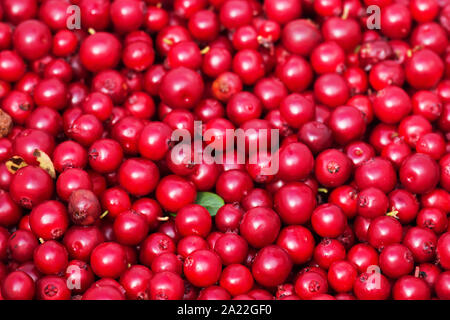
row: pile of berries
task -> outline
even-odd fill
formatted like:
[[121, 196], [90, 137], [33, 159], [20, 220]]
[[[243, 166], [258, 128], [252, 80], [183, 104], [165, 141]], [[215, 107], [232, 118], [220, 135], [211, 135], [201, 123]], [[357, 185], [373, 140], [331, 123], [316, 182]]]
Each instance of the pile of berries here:
[[[446, 0], [1, 0], [0, 5], [0, 299], [224, 299], [247, 300], [450, 299], [450, 2]], [[187, 132], [194, 141], [197, 120], [210, 136], [200, 141], [200, 154], [214, 145], [214, 159], [227, 154], [225, 161], [194, 161], [191, 149], [179, 149], [173, 133]], [[229, 130], [242, 129], [245, 154], [230, 145]], [[278, 132], [269, 143], [264, 132]]]

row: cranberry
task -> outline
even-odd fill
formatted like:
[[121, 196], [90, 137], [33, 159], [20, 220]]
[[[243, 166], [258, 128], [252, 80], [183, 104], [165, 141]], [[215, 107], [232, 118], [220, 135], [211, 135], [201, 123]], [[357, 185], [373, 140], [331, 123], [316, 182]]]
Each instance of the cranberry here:
[[440, 265], [445, 269], [449, 269], [450, 263], [450, 252], [448, 246], [450, 242], [450, 233], [448, 232], [447, 232], [440, 237], [437, 244], [436, 250]]
[[68, 254], [66, 248], [61, 244], [53, 240], [49, 240], [40, 245], [36, 248], [34, 252], [34, 256], [33, 260], [38, 270], [44, 274], [49, 275], [56, 275], [64, 272], [68, 264]]
[[368, 242], [373, 246], [379, 249], [393, 243], [399, 243], [402, 238], [402, 230], [401, 225], [395, 218], [388, 216], [382, 216], [374, 219], [370, 224], [368, 231]]
[[284, 222], [290, 224], [304, 224], [309, 220], [316, 204], [316, 201], [314, 193], [307, 185], [297, 182], [292, 182], [280, 188], [276, 193], [274, 199], [274, 208], [278, 213], [283, 221]]
[[19, 24], [13, 34], [13, 43], [19, 54], [26, 59], [31, 60], [35, 60], [41, 58], [47, 54], [51, 48], [52, 40], [51, 32], [47, 25], [37, 20], [27, 20]]
[[363, 272], [365, 273], [360, 274], [356, 280], [354, 286], [354, 292], [357, 299], [364, 300], [385, 300], [389, 297], [391, 290], [391, 285], [388, 280], [385, 276], [377, 272], [373, 273]]
[[259, 207], [248, 210], [243, 217], [240, 226], [240, 233], [247, 241], [251, 245], [256, 248], [262, 248], [274, 242], [278, 235], [281, 224], [278, 215], [271, 209], [262, 207]]
[[65, 232], [68, 227], [69, 222], [66, 209], [63, 204], [57, 201], [52, 200], [44, 202], [33, 208], [30, 214], [30, 219], [29, 221], [31, 229], [37, 236], [45, 240], [49, 240], [56, 239], [60, 238]]
[[36, 206], [46, 200], [50, 199], [53, 193], [53, 183], [49, 174], [40, 168], [33, 166], [26, 166], [26, 167], [19, 169], [13, 177], [10, 186], [10, 194], [13, 200], [25, 208], [30, 209]]
[[423, 280], [419, 278], [412, 276], [406, 275], [396, 281], [392, 289], [393, 300], [429, 300], [431, 296], [431, 291], [427, 283]]
[[444, 65], [442, 61], [438, 55], [434, 52], [428, 49], [422, 49], [412, 54], [412, 57], [405, 62], [405, 69], [406, 79], [408, 83], [412, 86], [417, 89], [428, 89], [435, 86], [439, 81], [443, 74], [444, 70]]
[[0, 190], [0, 225], [5, 227], [9, 227], [17, 224], [22, 216], [22, 210], [11, 197], [9, 193], [4, 190]]
[[279, 167], [278, 176], [283, 179], [289, 181], [298, 180], [306, 178], [312, 170], [314, 165], [314, 160], [312, 155], [310, 151], [307, 146], [301, 143], [291, 143], [279, 149]]
[[3, 281], [1, 288], [1, 293], [3, 298], [9, 300], [32, 300], [35, 294], [35, 284], [31, 277], [22, 271], [14, 271], [9, 274], [6, 277]]
[[371, 187], [375, 187], [379, 189], [384, 192], [388, 192], [393, 190], [396, 184], [397, 180], [396, 174], [394, 169], [391, 163], [387, 160], [377, 157], [372, 159], [361, 164], [355, 171], [355, 181], [357, 185], [360, 189]]
[[252, 16], [252, 10], [249, 2], [242, 0], [230, 0], [225, 2], [220, 8], [219, 17], [220, 21], [227, 29], [232, 29], [247, 25], [251, 22]]
[[436, 280], [435, 289], [437, 296], [441, 299], [449, 299], [450, 295], [450, 272], [446, 270], [446, 272], [441, 273], [437, 279]]
[[221, 261], [218, 255], [213, 252], [209, 250], [199, 250], [194, 252], [185, 259], [184, 264], [184, 273], [189, 282], [196, 286], [201, 287], [206, 287], [211, 285], [218, 281], [220, 277], [221, 273]]
[[314, 239], [310, 231], [304, 227], [300, 226], [289, 226], [283, 229], [282, 229], [277, 240], [277, 245], [286, 250], [294, 264], [302, 264], [308, 261], [312, 256], [315, 243]]
[[299, 275], [295, 282], [295, 291], [300, 299], [308, 300], [312, 298], [317, 295], [325, 293], [328, 291], [328, 285], [327, 281], [326, 276], [314, 271], [308, 271]]
[[94, 273], [99, 276], [102, 277], [118, 278], [125, 270], [127, 266], [126, 263], [126, 256], [125, 251], [122, 246], [116, 243], [112, 242], [104, 242], [95, 247], [91, 254], [90, 261], [91, 266]]
[[328, 149], [319, 154], [316, 159], [315, 170], [315, 175], [319, 183], [325, 186], [330, 187], [335, 187], [339, 186], [343, 184], [347, 181], [350, 176], [352, 172], [352, 164], [349, 158], [343, 153], [335, 149]]
[[402, 164], [400, 171], [400, 180], [407, 190], [413, 193], [423, 194], [428, 192], [435, 188], [439, 180], [439, 168], [436, 162], [430, 157], [424, 154], [414, 154], [407, 158]]
[[376, 188], [371, 187], [366, 189], [361, 190], [358, 196], [358, 214], [366, 218], [372, 219], [381, 216], [385, 214], [388, 208], [389, 203], [388, 198], [382, 191]]
[[260, 250], [256, 256], [252, 266], [252, 273], [256, 281], [260, 284], [266, 287], [274, 287], [284, 282], [292, 269], [292, 262], [288, 254], [281, 248], [275, 245], [271, 245]]
[[8, 249], [12, 259], [18, 262], [25, 262], [32, 259], [34, 250], [38, 246], [38, 242], [32, 232], [25, 230], [18, 230], [9, 236], [7, 244]]
[[402, 243], [408, 247], [412, 253], [415, 261], [420, 263], [424, 262], [428, 262], [432, 260], [435, 256], [436, 247], [437, 243], [437, 238], [434, 232], [428, 229], [429, 228], [412, 227], [405, 234]]
[[145, 195], [151, 192], [155, 189], [159, 179], [159, 172], [157, 167], [152, 161], [144, 159], [139, 159], [129, 159], [123, 162], [119, 169], [118, 175], [118, 179], [121, 186], [130, 193], [134, 195], [141, 196]]
[[93, 249], [98, 245], [105, 240], [103, 235], [97, 227], [91, 226], [84, 227], [80, 226], [72, 226], [64, 233], [63, 243], [67, 250], [70, 258], [84, 261], [88, 261], [88, 260]]
[[164, 234], [157, 232], [159, 233], [154, 233], [147, 237], [142, 243], [140, 252], [139, 261], [145, 265], [150, 267], [155, 257], [167, 252], [175, 252], [175, 244], [173, 240], [168, 236]]
[[311, 22], [307, 20], [297, 19], [299, 20], [293, 20], [287, 23], [283, 29], [282, 34], [282, 42], [286, 49], [295, 54], [306, 56], [310, 54], [313, 49], [317, 46], [322, 39], [320, 32], [316, 25]]
[[288, 89], [293, 92], [302, 92], [309, 86], [312, 81], [313, 75], [312, 69], [310, 65], [303, 57], [296, 55], [290, 55], [284, 63], [280, 63], [276, 68], [276, 73], [277, 77], [281, 80]]
[[178, 275], [174, 273], [170, 272], [162, 272], [154, 275], [150, 281], [149, 289], [150, 293], [150, 299], [155, 300], [178, 300], [183, 297], [184, 289], [184, 284], [182, 278]]
[[328, 271], [328, 281], [331, 288], [338, 292], [343, 293], [353, 290], [352, 289], [355, 281], [357, 277], [357, 270], [355, 266], [351, 263], [347, 261], [337, 261], [332, 263]]

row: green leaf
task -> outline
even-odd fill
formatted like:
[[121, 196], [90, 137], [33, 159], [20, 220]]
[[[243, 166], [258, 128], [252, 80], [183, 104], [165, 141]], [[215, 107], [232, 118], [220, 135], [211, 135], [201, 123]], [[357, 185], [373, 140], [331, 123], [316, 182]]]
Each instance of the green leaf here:
[[214, 193], [208, 192], [198, 192], [197, 194], [197, 198], [195, 203], [200, 205], [207, 209], [209, 212], [211, 216], [215, 216], [219, 208], [221, 208], [225, 203], [223, 199], [221, 197]]

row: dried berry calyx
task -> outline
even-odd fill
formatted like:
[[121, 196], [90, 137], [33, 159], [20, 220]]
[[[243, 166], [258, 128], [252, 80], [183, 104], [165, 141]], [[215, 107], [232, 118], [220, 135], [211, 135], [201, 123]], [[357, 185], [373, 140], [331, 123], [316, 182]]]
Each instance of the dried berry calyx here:
[[0, 109], [0, 138], [2, 138], [8, 136], [13, 126], [13, 122], [11, 116], [7, 114], [7, 113]]

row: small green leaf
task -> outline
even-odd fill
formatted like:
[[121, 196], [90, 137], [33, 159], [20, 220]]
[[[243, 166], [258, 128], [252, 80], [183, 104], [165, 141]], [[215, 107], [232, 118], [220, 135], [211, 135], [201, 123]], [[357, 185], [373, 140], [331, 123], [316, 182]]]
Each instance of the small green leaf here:
[[209, 212], [211, 216], [215, 216], [219, 208], [221, 208], [225, 203], [223, 199], [221, 197], [214, 193], [208, 192], [198, 192], [197, 194], [197, 198], [195, 203], [200, 205], [207, 209]]
[[170, 212], [169, 215], [175, 217], [176, 217], [176, 213], [174, 213]]

